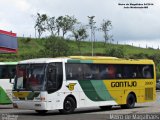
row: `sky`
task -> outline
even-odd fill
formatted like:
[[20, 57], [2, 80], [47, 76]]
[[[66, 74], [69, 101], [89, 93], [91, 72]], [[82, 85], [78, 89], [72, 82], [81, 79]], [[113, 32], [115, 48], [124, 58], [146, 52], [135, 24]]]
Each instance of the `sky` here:
[[[99, 27], [103, 20], [103, 19], [112, 21], [112, 29], [109, 33], [113, 35], [114, 43], [117, 43], [128, 44], [136, 46], [147, 47], [145, 46], [156, 48], [160, 47], [160, 0], [0, 0], [0, 30], [12, 31], [18, 34], [17, 36], [31, 37], [35, 37], [35, 33], [34, 28], [36, 17], [35, 17], [37, 13], [46, 14], [51, 17], [55, 16], [56, 17], [63, 15], [75, 16], [80, 22], [84, 24], [88, 24], [88, 20], [87, 16], [95, 16], [96, 27]], [[148, 8], [124, 8], [124, 4], [128, 4], [145, 4], [149, 3], [154, 5], [148, 5], [147, 4]], [[96, 32], [96, 40], [103, 40], [103, 34], [99, 32]], [[43, 34], [44, 37], [47, 34]], [[137, 7], [139, 5], [134, 5]]]

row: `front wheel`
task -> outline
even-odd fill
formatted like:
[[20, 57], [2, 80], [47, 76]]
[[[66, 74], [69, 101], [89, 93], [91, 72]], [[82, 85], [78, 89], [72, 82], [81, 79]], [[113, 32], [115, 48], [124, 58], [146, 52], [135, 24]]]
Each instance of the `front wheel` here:
[[74, 99], [71, 97], [67, 97], [64, 101], [63, 109], [60, 109], [59, 111], [64, 114], [68, 114], [73, 113], [76, 107], [76, 103]]
[[125, 105], [121, 105], [122, 109], [123, 108], [131, 109], [134, 108], [136, 100], [135, 96], [133, 94], [129, 94], [127, 98], [126, 103]]

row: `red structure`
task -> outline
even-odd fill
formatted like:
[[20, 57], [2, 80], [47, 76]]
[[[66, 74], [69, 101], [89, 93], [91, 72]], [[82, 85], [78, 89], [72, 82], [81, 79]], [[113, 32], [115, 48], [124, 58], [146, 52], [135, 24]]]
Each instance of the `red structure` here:
[[0, 30], [0, 52], [3, 53], [16, 53], [18, 50], [18, 46], [16, 33], [9, 32], [2, 30]]

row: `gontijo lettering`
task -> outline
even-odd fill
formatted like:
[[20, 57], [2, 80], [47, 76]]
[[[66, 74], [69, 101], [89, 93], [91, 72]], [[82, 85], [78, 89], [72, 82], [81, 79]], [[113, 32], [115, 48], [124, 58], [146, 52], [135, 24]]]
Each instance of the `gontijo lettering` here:
[[136, 87], [137, 86], [137, 82], [135, 81], [130, 81], [132, 82], [126, 81], [124, 82], [111, 82], [111, 87]]

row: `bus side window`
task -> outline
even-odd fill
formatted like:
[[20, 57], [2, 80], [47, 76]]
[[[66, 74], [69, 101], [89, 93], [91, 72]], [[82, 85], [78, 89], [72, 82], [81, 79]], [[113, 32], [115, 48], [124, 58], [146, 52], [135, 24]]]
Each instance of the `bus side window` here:
[[149, 66], [144, 66], [142, 70], [143, 73], [143, 77], [146, 78], [152, 78], [153, 76], [151, 71], [152, 71], [151, 67]]
[[80, 64], [74, 64], [70, 63], [72, 64], [68, 63], [66, 65], [66, 79], [69, 80], [81, 80], [83, 75], [82, 74], [82, 65]]
[[101, 69], [100, 76], [101, 79], [113, 79], [117, 77], [116, 73], [117, 71], [116, 66], [114, 65], [107, 65], [103, 66], [105, 65], [102, 66], [101, 64], [100, 69]]
[[101, 65], [99, 66], [100, 72], [100, 79], [107, 79], [108, 77], [108, 66], [106, 65]]
[[108, 72], [109, 78], [115, 78], [116, 76], [116, 71], [117, 73], [116, 68], [114, 65], [109, 65], [108, 68]]
[[4, 77], [3, 67], [1, 65], [0, 72], [0, 79], [3, 79]]
[[138, 77], [137, 70], [137, 66], [133, 65], [124, 65], [124, 77], [127, 79], [134, 79]]
[[91, 72], [91, 66], [89, 64], [85, 64], [83, 65], [84, 73], [84, 79], [92, 79], [93, 77], [92, 73]]
[[2, 71], [2, 78], [5, 79], [9, 78], [9, 72], [7, 68], [3, 68]]
[[120, 79], [124, 77], [124, 76], [123, 73], [124, 75], [123, 71], [124, 67], [123, 69], [123, 65], [115, 65], [116, 69], [116, 78]]
[[[74, 67], [77, 65], [73, 64], [67, 64], [66, 67], [66, 76], [68, 80], [72, 80], [77, 78], [77, 71], [76, 73], [77, 69], [76, 71], [77, 67]], [[75, 68], [76, 68], [76, 69], [75, 70]]]
[[67, 75], [68, 80], [69, 79], [72, 79], [73, 77], [72, 69], [68, 69], [67, 72], [68, 70]]
[[84, 79], [91, 80], [89, 79], [94, 80], [95, 80], [99, 79], [99, 65], [97, 64], [87, 64], [87, 63], [83, 65]]
[[95, 80], [99, 79], [99, 65], [97, 64], [92, 64], [91, 66], [91, 70], [93, 77], [92, 79], [96, 79]]

